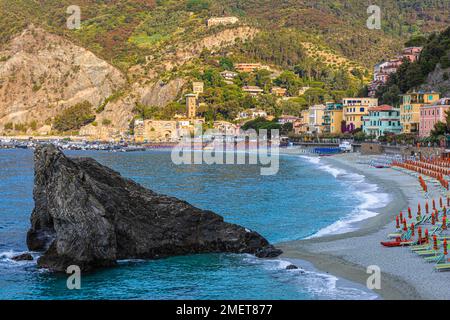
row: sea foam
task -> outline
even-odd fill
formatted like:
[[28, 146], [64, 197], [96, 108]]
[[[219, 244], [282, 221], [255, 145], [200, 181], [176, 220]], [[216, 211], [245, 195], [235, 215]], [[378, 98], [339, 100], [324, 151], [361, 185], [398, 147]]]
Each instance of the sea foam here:
[[330, 173], [333, 177], [349, 184], [350, 191], [355, 198], [360, 200], [360, 204], [358, 205], [348, 214], [334, 223], [320, 230], [313, 235], [306, 238], [308, 239], [320, 237], [328, 235], [342, 234], [354, 231], [357, 229], [357, 223], [376, 216], [380, 213], [373, 210], [385, 207], [389, 203], [390, 199], [389, 194], [378, 192], [379, 189], [377, 185], [367, 182], [365, 176], [357, 173], [351, 173], [344, 169], [334, 167], [328, 164], [323, 164], [319, 157], [305, 156], [300, 156], [300, 157], [317, 166], [317, 168], [326, 172]]
[[378, 298], [378, 296], [372, 292], [363, 290], [344, 283], [339, 283], [339, 278], [329, 274], [325, 274], [317, 271], [303, 269], [298, 265], [299, 269], [288, 270], [285, 268], [293, 263], [283, 259], [273, 259], [269, 260], [259, 259], [250, 255], [245, 255], [244, 259], [245, 263], [262, 265], [261, 266], [270, 272], [275, 272], [284, 275], [289, 283], [295, 283], [300, 288], [308, 292], [314, 297], [318, 299], [335, 300], [374, 300]]

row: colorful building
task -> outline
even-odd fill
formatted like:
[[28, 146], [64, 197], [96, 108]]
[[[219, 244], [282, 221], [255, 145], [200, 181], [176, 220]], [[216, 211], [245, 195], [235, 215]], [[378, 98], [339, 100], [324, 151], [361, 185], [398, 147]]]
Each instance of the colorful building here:
[[383, 105], [381, 106], [373, 107], [369, 108], [369, 112], [367, 116], [364, 117], [364, 123], [363, 130], [367, 135], [374, 136], [378, 138], [386, 133], [400, 134], [402, 131], [400, 120], [400, 110], [388, 105]]
[[401, 124], [403, 128], [403, 133], [419, 133], [420, 119], [420, 108], [427, 105], [431, 105], [436, 103], [439, 101], [440, 97], [439, 93], [433, 92], [414, 92], [402, 95], [402, 103], [400, 109], [400, 118]]
[[423, 138], [429, 137], [436, 124], [439, 122], [446, 123], [446, 116], [447, 118], [446, 112], [450, 110], [450, 98], [443, 98], [438, 103], [431, 105], [424, 106], [420, 107], [420, 113], [419, 136]]
[[312, 134], [320, 134], [324, 132], [324, 118], [326, 107], [325, 105], [314, 105], [309, 108], [309, 125], [308, 132]]
[[337, 134], [341, 134], [342, 132], [342, 122], [344, 118], [343, 115], [343, 105], [341, 104], [331, 103], [327, 103], [326, 108], [324, 112], [324, 133]]
[[364, 116], [368, 115], [369, 111], [369, 108], [378, 106], [378, 99], [374, 98], [344, 98], [343, 103], [344, 109], [343, 118], [345, 122], [345, 128], [343, 128], [345, 132], [351, 132], [357, 129], [362, 129], [364, 122]]
[[293, 125], [294, 129], [294, 133], [297, 135], [305, 134], [309, 132], [309, 116], [310, 114], [309, 109], [306, 109], [302, 111], [301, 112], [300, 118], [296, 121], [295, 121]]

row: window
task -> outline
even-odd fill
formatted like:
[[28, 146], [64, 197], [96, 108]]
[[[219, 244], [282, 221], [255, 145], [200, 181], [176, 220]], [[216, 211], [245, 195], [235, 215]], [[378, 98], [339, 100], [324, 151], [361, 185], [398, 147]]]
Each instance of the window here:
[[365, 110], [365, 108], [360, 108], [360, 112], [364, 112]]

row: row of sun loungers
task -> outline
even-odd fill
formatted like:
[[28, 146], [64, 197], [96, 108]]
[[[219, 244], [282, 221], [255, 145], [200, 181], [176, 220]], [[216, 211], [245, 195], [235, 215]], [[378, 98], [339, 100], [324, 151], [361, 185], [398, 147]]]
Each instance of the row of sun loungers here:
[[438, 204], [433, 200], [432, 208], [427, 201], [423, 211], [419, 203], [417, 213], [414, 218], [410, 208], [407, 214], [400, 213], [396, 218], [396, 226], [397, 232], [388, 235], [388, 238], [395, 240], [380, 243], [387, 247], [409, 247], [412, 253], [422, 258], [425, 262], [434, 264], [435, 271], [450, 271], [450, 261], [448, 258], [448, 241], [450, 241], [450, 235], [447, 224], [447, 210], [450, 206], [450, 198], [447, 198], [446, 205], [441, 197]]

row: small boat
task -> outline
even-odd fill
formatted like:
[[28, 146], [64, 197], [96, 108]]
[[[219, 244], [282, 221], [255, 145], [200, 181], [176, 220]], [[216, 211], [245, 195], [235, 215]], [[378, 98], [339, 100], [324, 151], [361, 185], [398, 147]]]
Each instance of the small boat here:
[[339, 146], [339, 148], [340, 148], [342, 152], [351, 152], [352, 150], [352, 144], [350, 142], [346, 141], [342, 142]]

